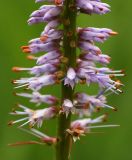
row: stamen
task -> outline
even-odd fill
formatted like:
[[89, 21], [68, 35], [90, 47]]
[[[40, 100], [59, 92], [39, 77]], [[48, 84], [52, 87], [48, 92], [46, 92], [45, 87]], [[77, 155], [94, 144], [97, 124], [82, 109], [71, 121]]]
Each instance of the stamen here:
[[21, 68], [19, 67], [13, 67], [12, 70], [14, 72], [20, 72], [21, 70]]
[[112, 35], [118, 35], [118, 32], [115, 32], [113, 31], [108, 34]]
[[33, 60], [37, 60], [38, 58], [34, 56], [30, 55], [26, 57], [28, 58], [26, 59]]

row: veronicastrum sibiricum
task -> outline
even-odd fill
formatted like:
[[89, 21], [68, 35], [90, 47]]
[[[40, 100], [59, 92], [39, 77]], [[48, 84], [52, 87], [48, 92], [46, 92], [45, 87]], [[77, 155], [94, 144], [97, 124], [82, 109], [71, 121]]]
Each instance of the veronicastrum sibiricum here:
[[[22, 51], [28, 54], [28, 59], [36, 62], [34, 67], [13, 67], [12, 70], [16, 72], [27, 71], [30, 77], [21, 78], [17, 80], [13, 80], [13, 84], [17, 84], [15, 88], [23, 88], [32, 91], [27, 93], [23, 91], [14, 94], [18, 96], [28, 98], [32, 105], [35, 103], [37, 107], [40, 106], [40, 108], [31, 109], [22, 104], [17, 106], [24, 111], [17, 111], [15, 108], [10, 114], [23, 116], [17, 120], [9, 122], [10, 125], [20, 123], [19, 128], [28, 125], [31, 127], [37, 126], [41, 128], [43, 121], [55, 118], [59, 118], [58, 127], [58, 133], [57, 137], [50, 137], [40, 131], [33, 128], [25, 129], [21, 129], [41, 139], [41, 143], [52, 144], [56, 144], [57, 160], [69, 160], [72, 142], [80, 138], [81, 135], [92, 133], [91, 130], [95, 128], [108, 127], [115, 127], [119, 125], [94, 125], [106, 121], [107, 113], [95, 118], [91, 118], [101, 110], [106, 109], [118, 110], [114, 107], [107, 104], [107, 96], [113, 93], [118, 94], [122, 93], [121, 86], [123, 86], [122, 82], [116, 78], [120, 76], [124, 76], [124, 70], [113, 70], [107, 66], [111, 62], [111, 57], [103, 52], [98, 45], [98, 43], [102, 43], [112, 36], [117, 35], [117, 32], [107, 28], [97, 28], [88, 26], [84, 28], [76, 25], [76, 17], [81, 13], [90, 15], [95, 14], [102, 15], [110, 12], [110, 6], [100, 0], [37, 0], [34, 2], [38, 3], [49, 2], [50, 4], [43, 5], [37, 10], [30, 15], [28, 22], [29, 25], [41, 23], [41, 24], [45, 24], [45, 27], [39, 36], [29, 41], [28, 44], [21, 47]], [[75, 87], [79, 84], [82, 85], [86, 84], [87, 87], [92, 84], [97, 84], [98, 88], [97, 94], [92, 95], [83, 91], [79, 92]], [[60, 98], [58, 89], [54, 97], [52, 94], [47, 93], [47, 86], [53, 86], [61, 83], [62, 92]], [[71, 122], [71, 118], [72, 114], [80, 118]], [[76, 50], [78, 47], [78, 54], [76, 54]], [[40, 51], [42, 54], [38, 55]]]

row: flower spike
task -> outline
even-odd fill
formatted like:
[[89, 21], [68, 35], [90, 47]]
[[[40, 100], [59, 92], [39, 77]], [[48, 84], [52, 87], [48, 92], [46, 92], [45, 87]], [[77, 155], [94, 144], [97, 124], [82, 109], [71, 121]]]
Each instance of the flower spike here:
[[[14, 146], [28, 144], [41, 144], [56, 145], [56, 160], [70, 160], [70, 156], [72, 144], [82, 136], [93, 133], [91, 130], [95, 128], [118, 127], [118, 125], [109, 124], [103, 125], [101, 123], [105, 122], [107, 118], [107, 114], [103, 114], [102, 116], [94, 116], [100, 112], [100, 111], [109, 110], [117, 111], [117, 108], [107, 104], [107, 96], [113, 93], [118, 95], [122, 92], [121, 87], [123, 86], [122, 82], [117, 78], [120, 76], [124, 76], [125, 74], [123, 70], [114, 70], [108, 67], [111, 61], [111, 57], [103, 52], [97, 43], [103, 43], [111, 37], [119, 34], [111, 29], [105, 28], [85, 27], [85, 28], [77, 26], [76, 20], [80, 13], [91, 15], [95, 14], [99, 15], [103, 15], [110, 12], [110, 5], [104, 3], [100, 0], [35, 0], [36, 3], [46, 3], [31, 13], [27, 22], [29, 26], [40, 23], [45, 25], [45, 27], [38, 37], [29, 40], [28, 44], [21, 46], [22, 52], [27, 53], [27, 59], [32, 60], [36, 63], [34, 66], [24, 67], [14, 66], [11, 71], [18, 72], [25, 71], [31, 76], [29, 76], [12, 81], [16, 89], [20, 89], [24, 87], [29, 92], [23, 91], [14, 92], [16, 96], [28, 98], [31, 103], [36, 105], [38, 109], [29, 108], [24, 105], [18, 104], [18, 108], [13, 108], [11, 114], [17, 117], [22, 116], [19, 118], [9, 122], [9, 125], [18, 124], [20, 129], [38, 138], [41, 141], [35, 141], [19, 142], [11, 145]], [[43, 126], [44, 122], [58, 117], [58, 135], [53, 137], [47, 135], [34, 128], [37, 124], [38, 129]], [[86, 92], [82, 91], [78, 92], [78, 85], [84, 85], [88, 87], [93, 84], [97, 84], [98, 89], [97, 94], [92, 95]], [[52, 87], [57, 84], [61, 86], [61, 99], [59, 96], [59, 88], [56, 92], [56, 96], [49, 93], [49, 87]], [[29, 126], [28, 130], [22, 127], [28, 124]], [[80, 117], [72, 122], [72, 115], [75, 115], [74, 119]]]

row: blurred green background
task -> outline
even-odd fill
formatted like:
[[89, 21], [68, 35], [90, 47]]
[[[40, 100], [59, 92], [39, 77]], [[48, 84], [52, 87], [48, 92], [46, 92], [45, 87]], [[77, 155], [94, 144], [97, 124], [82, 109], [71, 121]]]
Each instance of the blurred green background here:
[[[119, 96], [113, 95], [109, 97], [109, 104], [117, 107], [119, 112], [110, 112], [109, 123], [121, 124], [121, 127], [117, 128], [102, 129], [98, 131], [106, 132], [103, 134], [91, 134], [86, 137], [84, 137], [73, 146], [72, 160], [85, 160], [87, 159], [94, 160], [98, 159], [103, 160], [132, 160], [132, 108], [131, 104], [132, 96], [132, 70], [131, 72], [132, 64], [132, 39], [131, 41], [132, 33], [132, 0], [110, 1], [106, 0], [112, 7], [112, 12], [106, 15], [100, 16], [95, 15], [91, 16], [80, 15], [78, 19], [78, 23], [80, 26], [84, 26], [107, 27], [119, 32], [118, 36], [109, 39], [105, 44], [101, 45], [103, 52], [109, 54], [112, 58], [111, 66], [117, 69], [125, 69], [127, 74], [122, 80], [125, 85], [123, 89], [124, 93]], [[10, 147], [6, 144], [18, 141], [35, 140], [36, 138], [21, 131], [14, 127], [8, 127], [7, 125], [8, 121], [14, 118], [8, 114], [16, 102], [20, 102], [24, 104], [28, 104], [27, 100], [22, 100], [12, 95], [13, 89], [13, 85], [11, 84], [11, 80], [22, 76], [25, 74], [15, 74], [11, 72], [11, 66], [32, 66], [33, 62], [28, 61], [22, 53], [19, 46], [26, 44], [28, 40], [38, 36], [43, 29], [43, 25], [28, 26], [26, 22], [30, 13], [39, 7], [41, 4], [35, 4], [33, 0], [24, 0], [20, 1], [16, 0], [8, 0], [4, 1], [0, 0], [0, 50], [1, 51], [0, 58], [0, 71], [1, 75], [0, 82], [1, 103], [0, 118], [0, 160], [30, 160], [28, 159], [37, 160], [53, 160], [54, 149], [49, 147], [36, 145], [32, 145], [16, 147]], [[55, 122], [47, 122], [44, 130], [49, 133], [55, 133]], [[50, 91], [57, 95], [60, 95], [60, 89], [52, 87], [47, 89], [48, 93]], [[90, 92], [95, 90], [83, 88]], [[33, 104], [30, 104], [29, 107]]]

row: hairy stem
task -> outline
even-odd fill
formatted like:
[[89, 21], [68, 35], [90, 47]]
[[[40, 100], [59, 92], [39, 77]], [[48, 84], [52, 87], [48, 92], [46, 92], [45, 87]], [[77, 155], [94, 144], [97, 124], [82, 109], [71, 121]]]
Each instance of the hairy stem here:
[[[65, 0], [64, 4], [63, 23], [64, 24], [63, 27], [64, 32], [63, 43], [64, 56], [68, 58], [69, 60], [67, 68], [68, 67], [72, 67], [74, 68], [76, 64], [76, 13], [75, 4], [75, 0]], [[66, 133], [66, 128], [67, 130], [70, 126], [71, 120], [71, 113], [66, 119], [66, 115], [65, 114], [61, 114], [58, 119], [58, 135], [59, 141], [57, 145], [56, 146], [56, 160], [69, 160], [70, 158], [70, 153], [72, 142], [71, 136]], [[69, 86], [65, 86], [63, 82], [62, 85], [62, 103], [64, 99], [70, 99], [71, 101], [73, 100], [73, 96], [74, 90]]]

